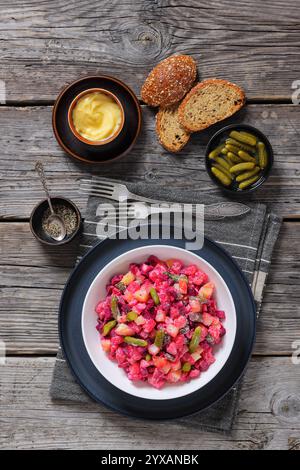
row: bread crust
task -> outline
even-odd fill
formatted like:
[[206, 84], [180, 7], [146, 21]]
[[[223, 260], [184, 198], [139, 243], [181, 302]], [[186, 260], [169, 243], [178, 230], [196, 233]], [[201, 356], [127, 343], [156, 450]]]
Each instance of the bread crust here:
[[157, 114], [156, 115], [156, 133], [160, 144], [168, 151], [173, 153], [177, 153], [180, 152], [190, 139], [190, 133], [187, 133], [187, 134], [183, 143], [179, 146], [169, 145], [163, 140], [161, 128], [163, 116], [164, 116], [165, 108], [160, 108]]
[[[245, 92], [237, 85], [226, 80], [222, 79], [212, 78], [200, 82], [193, 87], [185, 97], [181, 103], [178, 110], [178, 118], [183, 128], [190, 132], [195, 132], [200, 131], [209, 127], [217, 122], [219, 122], [231, 116], [237, 112], [245, 103], [246, 99]], [[207, 121], [206, 125], [200, 127], [195, 125], [194, 127], [191, 122], [187, 122], [185, 115], [185, 110], [189, 103], [189, 101], [199, 89], [204, 88], [208, 85], [215, 83], [221, 86], [224, 85], [233, 88], [237, 92], [240, 97], [240, 103], [233, 105], [230, 112], [226, 114], [223, 118], [218, 121]]]
[[165, 59], [152, 69], [145, 81], [141, 89], [141, 98], [147, 105], [155, 107], [160, 106], [166, 107], [175, 104], [180, 101], [191, 88], [195, 82], [197, 73], [196, 62], [191, 56], [185, 55], [174, 55]]

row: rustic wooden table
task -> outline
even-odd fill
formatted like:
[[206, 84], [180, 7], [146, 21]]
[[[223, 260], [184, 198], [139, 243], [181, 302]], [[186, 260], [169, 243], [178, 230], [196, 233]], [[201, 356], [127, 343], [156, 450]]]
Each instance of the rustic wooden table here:
[[[257, 0], [208, 2], [196, 0], [181, 2], [166, 0], [105, 0], [96, 2], [48, 0], [27, 2], [12, 0], [1, 5], [0, 33], [1, 47], [0, 101], [1, 155], [0, 164], [1, 262], [0, 335], [7, 348], [6, 364], [0, 368], [0, 448], [83, 448], [116, 449], [122, 448], [175, 449], [300, 449], [300, 366], [292, 363], [292, 343], [300, 338], [299, 276], [300, 256], [300, 105], [293, 105], [291, 99], [293, 81], [300, 80], [300, 3], [296, 0], [276, 0], [261, 2]], [[89, 74], [107, 73], [125, 80], [137, 94], [144, 77], [156, 62], [175, 52], [191, 53], [198, 61], [200, 78], [221, 76], [245, 86], [248, 99], [246, 109], [237, 118], [257, 126], [269, 136], [275, 150], [275, 165], [271, 178], [253, 198], [266, 203], [285, 220], [275, 252], [258, 328], [255, 351], [246, 375], [233, 432], [230, 436], [188, 430], [179, 432], [176, 425], [137, 422], [107, 410], [100, 417], [97, 403], [81, 406], [68, 403], [51, 403], [48, 392], [58, 342], [57, 329], [57, 310], [62, 289], [76, 256], [76, 243], [63, 251], [43, 248], [31, 235], [27, 221], [32, 208], [43, 196], [40, 183], [34, 171], [34, 164], [38, 158], [44, 162], [53, 192], [69, 197], [84, 208], [86, 201], [77, 191], [79, 178], [91, 174], [194, 188], [213, 187], [204, 169], [203, 154], [206, 136], [196, 135], [181, 156], [170, 155], [159, 147], [155, 140], [153, 111], [143, 108], [143, 130], [136, 146], [128, 156], [113, 164], [98, 169], [78, 164], [61, 151], [52, 135], [51, 122], [52, 104], [62, 86], [76, 78]]]

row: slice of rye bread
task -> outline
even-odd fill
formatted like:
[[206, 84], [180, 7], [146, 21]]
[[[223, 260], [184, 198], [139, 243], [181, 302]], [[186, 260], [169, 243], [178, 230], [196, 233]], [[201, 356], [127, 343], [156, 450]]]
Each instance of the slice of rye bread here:
[[245, 93], [241, 88], [234, 84], [222, 79], [207, 79], [193, 87], [180, 104], [178, 111], [178, 118], [182, 126], [189, 132], [194, 132], [202, 130], [210, 126], [231, 116], [239, 110], [245, 103]]
[[191, 134], [185, 130], [180, 124], [178, 120], [178, 104], [170, 107], [164, 108], [160, 108], [156, 116], [156, 131], [160, 144], [167, 150], [171, 152], [179, 152], [186, 144], [189, 140]]

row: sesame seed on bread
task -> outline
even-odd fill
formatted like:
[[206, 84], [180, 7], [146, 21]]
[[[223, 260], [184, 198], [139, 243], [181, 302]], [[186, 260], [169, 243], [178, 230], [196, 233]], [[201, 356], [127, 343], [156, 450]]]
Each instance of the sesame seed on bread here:
[[195, 85], [186, 96], [181, 103], [178, 109], [178, 118], [182, 126], [189, 132], [194, 132], [202, 130], [210, 126], [231, 116], [239, 110], [245, 103], [245, 93], [241, 88], [234, 84], [225, 80], [224, 79], [208, 79]]
[[190, 135], [180, 124], [178, 120], [178, 105], [174, 105], [166, 108], [160, 108], [156, 116], [156, 131], [160, 144], [167, 150], [171, 152], [179, 152], [186, 144], [189, 141]]
[[165, 59], [152, 69], [145, 81], [141, 90], [141, 97], [144, 102], [151, 106], [164, 106], [162, 107], [170, 106], [180, 101], [191, 88], [196, 80], [196, 62], [191, 56], [185, 55], [174, 55]]

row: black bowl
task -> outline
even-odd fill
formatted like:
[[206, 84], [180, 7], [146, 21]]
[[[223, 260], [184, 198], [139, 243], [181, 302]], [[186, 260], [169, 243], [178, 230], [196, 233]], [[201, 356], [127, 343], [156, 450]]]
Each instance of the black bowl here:
[[66, 198], [57, 196], [58, 197], [51, 197], [51, 201], [53, 205], [58, 204], [62, 204], [72, 209], [76, 212], [77, 218], [77, 224], [76, 228], [73, 233], [67, 235], [63, 240], [59, 241], [52, 239], [42, 228], [42, 221], [43, 215], [48, 208], [49, 207], [47, 199], [42, 200], [36, 205], [32, 211], [30, 218], [30, 228], [33, 234], [41, 243], [52, 246], [63, 245], [69, 242], [74, 239], [80, 229], [82, 218], [79, 210], [73, 202]]
[[[77, 80], [66, 87], [59, 95], [53, 107], [52, 119], [52, 123], [54, 134], [59, 144], [65, 152], [74, 158], [82, 162], [93, 164], [102, 164], [111, 162], [123, 156], [130, 151], [135, 143], [140, 132], [142, 119], [140, 106], [137, 98], [131, 89], [123, 82], [113, 77], [98, 75], [100, 76], [88, 76], [81, 79]], [[103, 88], [117, 97], [124, 111], [125, 118], [123, 127], [121, 131], [115, 139], [103, 145], [90, 145], [81, 141], [73, 134], [68, 121], [68, 113], [70, 106], [75, 98], [82, 92], [94, 88]]]
[[[256, 190], [268, 179], [273, 163], [274, 159], [272, 146], [266, 136], [259, 130], [252, 126], [245, 124], [232, 124], [221, 129], [212, 136], [206, 148], [205, 161], [207, 171], [211, 179], [224, 191], [228, 194], [238, 196], [248, 194]], [[254, 184], [243, 190], [239, 189], [237, 185], [235, 186], [225, 187], [214, 175], [211, 171], [211, 161], [208, 156], [210, 152], [214, 149], [223, 141], [229, 137], [229, 133], [233, 130], [242, 131], [247, 131], [255, 135], [265, 144], [268, 156], [268, 160], [266, 168], [262, 171], [261, 176]]]

